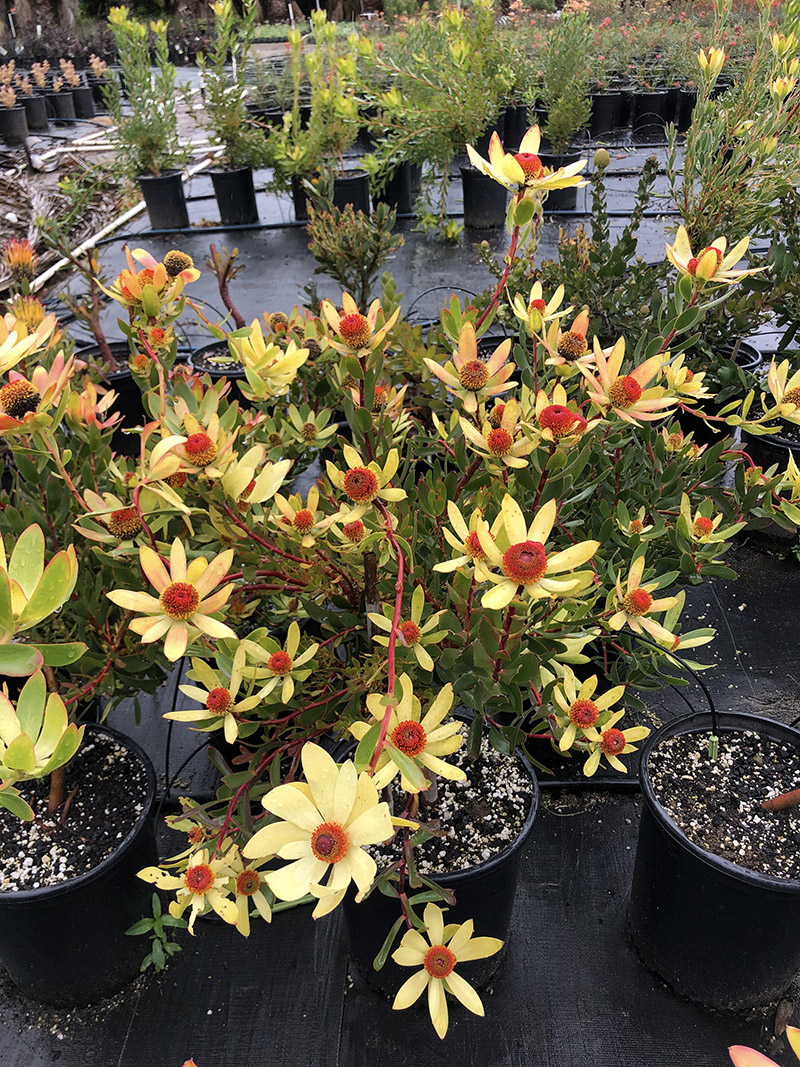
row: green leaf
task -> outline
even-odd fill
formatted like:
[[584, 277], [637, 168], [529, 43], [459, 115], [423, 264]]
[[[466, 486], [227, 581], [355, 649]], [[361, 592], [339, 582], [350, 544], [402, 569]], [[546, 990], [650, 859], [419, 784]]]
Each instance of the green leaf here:
[[26, 822], [34, 820], [34, 812], [27, 803], [12, 786], [8, 785], [4, 787], [0, 787], [0, 808], [5, 808], [17, 817]]
[[394, 943], [398, 931], [405, 921], [405, 917], [401, 914], [393, 924], [389, 932], [373, 962], [373, 967], [376, 971], [380, 971], [386, 962], [389, 953]]
[[4, 758], [4, 765], [12, 770], [21, 771], [26, 774], [30, 774], [35, 770], [36, 760], [33, 742], [26, 734], [19, 734], [8, 746]]
[[140, 936], [144, 934], [149, 933], [153, 926], [153, 920], [148, 918], [143, 918], [134, 924], [125, 931], [125, 934], [131, 936]]
[[423, 791], [429, 788], [430, 784], [420, 767], [416, 762], [387, 741], [384, 747], [407, 780], [416, 790]]
[[368, 731], [360, 741], [356, 749], [354, 760], [356, 770], [360, 772], [366, 770], [369, 766], [377, 744], [380, 735], [381, 723], [375, 723]]
[[59, 552], [50, 562], [41, 577], [33, 594], [17, 620], [17, 629], [26, 629], [37, 624], [55, 611], [64, 601], [69, 594], [73, 573], [73, 568], [66, 552]]
[[83, 642], [71, 642], [62, 644], [35, 644], [31, 646], [40, 652], [45, 666], [60, 667], [70, 665], [82, 657], [89, 647]]
[[514, 223], [518, 226], [523, 226], [530, 222], [533, 217], [535, 209], [534, 201], [528, 199], [523, 199], [517, 203], [514, 213]]
[[9, 562], [8, 573], [11, 580], [16, 581], [27, 598], [31, 598], [44, 569], [44, 563], [45, 541], [43, 532], [38, 525], [31, 525], [20, 536], [16, 543]]
[[[35, 646], [19, 645], [1, 645], [0, 650], [0, 676], [23, 677], [31, 675], [43, 665], [43, 656]], [[0, 580], [0, 589], [3, 584]]]

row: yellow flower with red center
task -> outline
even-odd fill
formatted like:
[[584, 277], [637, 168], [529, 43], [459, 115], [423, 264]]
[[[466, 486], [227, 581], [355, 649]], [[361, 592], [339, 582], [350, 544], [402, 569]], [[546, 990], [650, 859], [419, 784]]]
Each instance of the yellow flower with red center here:
[[248, 504], [259, 504], [272, 499], [285, 480], [293, 461], [285, 460], [264, 463], [265, 450], [263, 445], [254, 445], [242, 457], [234, 459], [227, 467], [221, 481], [222, 487], [228, 497], [237, 503], [244, 501]]
[[453, 995], [470, 1011], [480, 1017], [484, 1017], [484, 1010], [480, 997], [471, 985], [454, 970], [457, 964], [485, 958], [498, 953], [505, 943], [494, 937], [473, 937], [474, 924], [471, 919], [462, 924], [450, 924], [445, 928], [442, 909], [431, 903], [425, 906], [424, 917], [426, 938], [416, 929], [406, 931], [398, 948], [391, 957], [398, 965], [421, 968], [404, 983], [398, 991], [392, 1006], [394, 1010], [402, 1010], [414, 1004], [427, 988], [429, 1013], [436, 1033], [442, 1039], [446, 1036], [449, 1021], [446, 993]]
[[157, 599], [149, 594], [131, 590], [114, 590], [106, 594], [113, 603], [127, 610], [146, 613], [144, 617], [136, 618], [129, 623], [129, 628], [142, 637], [143, 644], [164, 639], [164, 654], [171, 662], [179, 659], [186, 651], [190, 639], [201, 633], [215, 640], [236, 637], [234, 630], [211, 616], [227, 603], [233, 588], [230, 583], [213, 593], [229, 570], [233, 559], [233, 550], [226, 550], [210, 561], [198, 556], [187, 565], [185, 550], [181, 539], [175, 539], [171, 548], [169, 569], [152, 547], [140, 546], [139, 560], [142, 570], [159, 595]]
[[[790, 375], [790, 360], [784, 360], [778, 365], [773, 357], [770, 363], [767, 379], [768, 387], [777, 407], [777, 411], [781, 418], [800, 426], [800, 369]], [[766, 412], [768, 401], [764, 396], [763, 406]]]
[[601, 696], [595, 696], [599, 678], [594, 674], [579, 685], [574, 673], [569, 666], [564, 665], [562, 681], [553, 689], [553, 698], [560, 712], [556, 712], [555, 718], [561, 735], [558, 739], [560, 751], [568, 751], [577, 740], [585, 740], [596, 726], [606, 720], [608, 711], [624, 696], [625, 686], [615, 686]]
[[197, 915], [213, 910], [228, 924], [235, 925], [238, 917], [236, 904], [228, 897], [230, 880], [235, 877], [235, 871], [230, 866], [226, 856], [209, 858], [208, 849], [201, 849], [191, 857], [183, 875], [171, 875], [157, 867], [148, 867], [138, 872], [138, 877], [162, 890], [176, 891], [176, 900], [169, 905], [169, 913], [178, 919], [189, 906], [191, 910], [188, 928], [190, 934], [194, 934], [194, 923]]
[[[108, 288], [100, 285], [105, 293], [126, 308], [142, 313], [151, 319], [160, 317], [164, 310], [180, 298], [186, 285], [200, 277], [200, 272], [192, 266], [180, 270], [177, 275], [172, 275], [165, 264], [159, 262], [144, 249], [131, 250], [126, 245], [125, 252], [128, 266], [121, 271], [113, 285]], [[134, 261], [142, 265], [142, 269], [138, 270]], [[191, 263], [191, 257], [186, 257]]]
[[523, 298], [522, 294], [516, 294], [513, 299], [512, 310], [521, 323], [527, 327], [532, 334], [540, 334], [545, 324], [570, 313], [573, 309], [572, 305], [565, 308], [560, 308], [564, 298], [564, 285], [559, 285], [549, 301], [545, 301], [541, 283], [537, 281], [532, 286], [527, 301]]
[[614, 602], [617, 609], [609, 620], [609, 626], [614, 630], [619, 630], [627, 624], [635, 633], [647, 633], [657, 641], [675, 649], [679, 643], [679, 638], [657, 622], [651, 616], [668, 610], [680, 603], [680, 597], [676, 596], [654, 599], [652, 594], [659, 586], [658, 581], [642, 584], [645, 562], [645, 555], [639, 555], [631, 565], [624, 590], [622, 584], [621, 575], [617, 575]]
[[711, 517], [715, 506], [711, 500], [705, 500], [693, 514], [689, 497], [684, 493], [681, 498], [680, 515], [678, 522], [678, 529], [682, 534], [693, 542], [699, 544], [720, 543], [728, 540], [747, 524], [744, 522], [735, 523], [720, 529], [723, 517], [721, 513]]
[[399, 317], [399, 306], [382, 326], [378, 327], [379, 318], [382, 314], [380, 300], [374, 299], [365, 316], [360, 312], [358, 306], [350, 294], [342, 292], [341, 315], [330, 301], [324, 299], [321, 304], [321, 314], [329, 329], [328, 344], [342, 355], [364, 356], [382, 347], [388, 334]]
[[203, 424], [191, 413], [181, 406], [184, 439], [176, 448], [181, 460], [181, 470], [197, 475], [201, 474], [210, 479], [222, 478], [226, 470], [235, 460], [233, 449], [237, 431], [235, 430], [230, 434], [222, 430], [219, 416], [214, 410]]
[[[35, 368], [29, 381], [15, 371], [10, 372], [10, 382], [0, 388], [0, 434], [31, 433], [42, 427], [50, 425], [53, 419], [46, 413], [54, 404], [58, 404], [74, 370], [74, 356], [65, 361], [64, 353], [60, 352], [53, 361], [50, 371], [40, 366]], [[66, 398], [64, 398], [64, 407], [57, 414], [66, 408]]]
[[482, 519], [477, 526], [478, 537], [490, 565], [499, 569], [501, 573], [488, 572], [488, 578], [496, 587], [483, 594], [481, 603], [484, 608], [502, 609], [521, 593], [530, 599], [551, 598], [581, 591], [587, 584], [591, 574], [574, 574], [565, 578], [554, 577], [587, 562], [599, 548], [599, 541], [589, 540], [576, 543], [565, 549], [548, 556], [545, 545], [556, 519], [557, 505], [555, 500], [550, 500], [539, 509], [528, 527], [519, 504], [507, 493], [502, 502], [503, 526], [496, 540], [492, 538], [488, 527]]
[[554, 318], [544, 339], [544, 345], [550, 355], [546, 362], [547, 365], [561, 368], [559, 373], [568, 372], [570, 368], [593, 365], [594, 357], [587, 340], [589, 317], [588, 309], [584, 308], [575, 318], [568, 329], [561, 329], [560, 318]]
[[620, 506], [616, 519], [617, 524], [622, 531], [629, 536], [641, 536], [654, 529], [654, 524], [646, 522], [646, 508], [643, 506], [638, 509], [635, 517], [631, 519], [627, 509]]
[[30, 331], [24, 321], [9, 312], [0, 317], [0, 375], [8, 372], [22, 360], [44, 349], [55, 342], [60, 335], [55, 314], [49, 314], [35, 331]]
[[[466, 574], [474, 573], [475, 581], [480, 582], [488, 580], [489, 576], [488, 558], [479, 538], [477, 528], [483, 517], [482, 509], [476, 507], [471, 514], [468, 525], [457, 505], [451, 499], [447, 503], [448, 517], [453, 530], [443, 526], [442, 533], [456, 554], [449, 560], [435, 564], [432, 570], [445, 573], [462, 569]], [[495, 539], [502, 526], [502, 515], [498, 515], [488, 535]]]
[[[270, 522], [278, 526], [280, 530], [290, 536], [299, 537], [303, 548], [313, 548], [317, 537], [326, 532], [334, 522], [340, 521], [343, 516], [337, 513], [332, 516], [324, 517], [318, 513], [319, 489], [313, 485], [309, 490], [305, 503], [300, 493], [294, 494], [287, 498], [276, 492], [274, 499], [276, 510], [270, 517]], [[358, 517], [355, 508], [352, 514], [354, 518]]]
[[281, 648], [271, 637], [258, 633], [257, 641], [253, 635], [242, 643], [249, 658], [262, 666], [252, 670], [253, 677], [269, 679], [261, 691], [262, 696], [266, 697], [281, 685], [280, 700], [285, 703], [292, 699], [295, 689], [295, 681], [304, 681], [311, 673], [311, 669], [304, 666], [315, 656], [319, 647], [319, 643], [313, 643], [298, 656], [300, 641], [300, 630], [297, 622], [292, 622], [288, 629], [285, 649]]
[[[436, 629], [445, 613], [444, 611], [436, 612], [422, 625], [422, 617], [424, 602], [424, 588], [417, 584], [412, 595], [410, 617], [400, 623], [397, 644], [411, 649], [417, 662], [424, 670], [433, 671], [434, 663], [425, 647], [439, 644], [444, 637], [448, 636], [448, 631]], [[385, 633], [373, 635], [373, 640], [386, 647], [389, 643], [389, 637], [383, 635], [391, 633], [394, 605], [384, 604], [382, 608], [383, 614], [372, 612], [368, 613], [369, 620]]]
[[165, 713], [163, 717], [174, 720], [194, 723], [200, 731], [212, 731], [222, 725], [225, 739], [229, 744], [234, 744], [239, 736], [239, 727], [237, 716], [245, 715], [264, 700], [264, 689], [237, 700], [243, 681], [243, 668], [246, 657], [246, 649], [240, 644], [233, 658], [229, 676], [221, 670], [216, 671], [203, 659], [194, 656], [191, 661], [191, 668], [187, 676], [191, 681], [201, 683], [204, 687], [182, 684], [179, 688], [183, 694], [199, 702], [203, 707], [190, 710], [182, 710]]
[[[84, 526], [80, 520], [74, 528], [90, 540], [114, 545], [134, 539], [144, 527], [138, 509], [114, 494], [109, 493], [99, 494], [90, 489], [84, 489], [83, 497], [90, 510], [86, 517], [95, 519], [100, 526]], [[139, 505], [144, 512], [150, 512], [161, 506], [152, 493], [146, 489], [139, 499]]]
[[326, 462], [327, 475], [333, 485], [342, 492], [355, 504], [369, 504], [377, 498], [388, 501], [398, 501], [406, 498], [406, 493], [403, 489], [391, 487], [390, 483], [399, 466], [399, 455], [397, 449], [390, 449], [382, 468], [375, 460], [366, 465], [356, 450], [351, 445], [343, 445], [343, 456], [348, 466], [347, 472], [343, 472], [334, 466], [330, 460]]
[[255, 859], [273, 856], [292, 861], [277, 871], [270, 871], [264, 878], [277, 899], [295, 902], [310, 893], [319, 898], [313, 916], [317, 918], [333, 910], [343, 899], [351, 881], [355, 882], [358, 892], [356, 900], [369, 888], [377, 872], [377, 865], [363, 847], [387, 840], [394, 832], [388, 804], [379, 801], [377, 788], [368, 773], [358, 774], [352, 761], [348, 760], [339, 767], [321, 747], [308, 741], [300, 752], [305, 781], [278, 785], [261, 798], [264, 808], [279, 820], [257, 831], [243, 849], [244, 858]]
[[588, 422], [578, 409], [575, 403], [569, 401], [563, 385], [559, 382], [555, 384], [551, 397], [543, 390], [538, 391], [535, 404], [535, 425], [540, 439], [552, 443], [571, 444], [599, 423], [599, 418]]
[[[399, 774], [401, 787], [406, 793], [416, 793], [428, 788], [431, 782], [424, 776], [426, 771], [454, 781], [464, 781], [467, 777], [463, 771], [445, 762], [441, 757], [455, 753], [464, 743], [457, 719], [444, 724], [444, 719], [450, 714], [454, 698], [452, 685], [448, 684], [440, 690], [423, 716], [420, 700], [413, 694], [413, 684], [409, 676], [404, 673], [399, 676], [400, 698], [390, 712], [385, 744], [378, 759], [373, 780], [377, 789], [381, 790]], [[360, 742], [369, 734], [375, 743], [384, 717], [387, 698], [371, 693], [366, 702], [372, 722], [356, 721], [349, 729]], [[371, 759], [374, 743], [366, 760]]]
[[466, 412], [475, 414], [479, 404], [507, 391], [518, 383], [509, 381], [517, 366], [507, 360], [511, 350], [511, 338], [505, 339], [485, 362], [479, 358], [475, 328], [471, 322], [465, 322], [460, 331], [458, 348], [451, 361], [447, 361], [443, 366], [428, 358], [424, 361], [433, 374], [445, 384], [448, 392], [460, 399]]
[[632, 727], [622, 730], [615, 725], [624, 716], [624, 710], [612, 714], [604, 720], [601, 727], [596, 727], [586, 731], [585, 736], [590, 748], [590, 754], [583, 767], [584, 776], [591, 777], [596, 771], [602, 758], [616, 770], [626, 774], [626, 767], [618, 757], [637, 750], [631, 742], [642, 740], [649, 735], [650, 729], [644, 726]]
[[271, 923], [272, 910], [264, 890], [266, 885], [265, 876], [259, 869], [269, 861], [265, 860], [245, 864], [238, 849], [231, 849], [228, 858], [235, 876], [230, 888], [235, 900], [237, 911], [236, 927], [241, 936], [248, 937], [250, 933], [250, 909], [253, 905], [263, 920]]
[[737, 270], [732, 269], [744, 256], [749, 246], [749, 238], [742, 238], [726, 256], [727, 242], [725, 237], [716, 237], [710, 245], [701, 250], [695, 255], [692, 251], [687, 232], [683, 226], [679, 226], [674, 244], [666, 244], [667, 258], [681, 275], [687, 275], [693, 278], [696, 286], [700, 287], [710, 282], [722, 285], [729, 285], [738, 283], [745, 277], [766, 269], [765, 267]]
[[491, 136], [488, 150], [489, 160], [483, 159], [471, 145], [467, 145], [467, 152], [471, 163], [482, 173], [490, 177], [508, 189], [524, 191], [525, 195], [546, 194], [552, 190], [583, 186], [587, 183], [578, 176], [585, 167], [587, 161], [583, 160], [555, 170], [543, 167], [538, 155], [541, 139], [539, 127], [534, 125], [526, 132], [516, 154], [506, 153], [496, 131]]
[[15, 238], [8, 241], [4, 246], [2, 252], [2, 262], [11, 273], [16, 280], [32, 280], [36, 274], [38, 263], [38, 257], [36, 251], [27, 239], [19, 239]]
[[705, 372], [694, 372], [684, 364], [686, 354], [682, 353], [672, 361], [664, 365], [663, 370], [667, 389], [670, 394], [680, 399], [685, 403], [692, 404], [699, 400], [708, 398], [713, 395], [704, 386]]
[[621, 374], [625, 353], [625, 338], [620, 338], [611, 349], [603, 350], [595, 337], [594, 345], [595, 373], [581, 365], [580, 369], [586, 381], [589, 398], [602, 412], [612, 411], [622, 420], [635, 425], [641, 421], [653, 421], [666, 416], [668, 408], [675, 406], [676, 398], [667, 394], [663, 388], [658, 386], [647, 387], [649, 382], [658, 376], [667, 355], [654, 355], [628, 374]]
[[460, 427], [469, 446], [481, 456], [490, 461], [496, 461], [510, 468], [525, 468], [528, 464], [527, 456], [536, 448], [536, 441], [525, 436], [519, 430], [519, 406], [515, 400], [511, 399], [506, 402], [498, 426], [494, 427], [488, 419], [484, 421], [481, 433], [464, 418], [460, 418]]

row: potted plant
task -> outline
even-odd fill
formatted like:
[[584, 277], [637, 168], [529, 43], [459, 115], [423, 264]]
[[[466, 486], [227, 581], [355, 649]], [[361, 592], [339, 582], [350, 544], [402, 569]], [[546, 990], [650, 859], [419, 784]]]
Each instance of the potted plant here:
[[76, 70], [73, 62], [62, 58], [59, 63], [65, 83], [72, 94], [73, 104], [76, 117], [83, 119], [93, 119], [95, 114], [93, 95], [90, 87], [82, 84], [81, 76]]
[[43, 97], [34, 93], [34, 86], [30, 79], [18, 74], [16, 80], [19, 102], [25, 107], [28, 128], [30, 132], [39, 132], [46, 131], [49, 127], [46, 102]]
[[[198, 54], [198, 65], [202, 73], [205, 109], [212, 135], [210, 143], [223, 149], [219, 164], [210, 171], [223, 225], [244, 225], [259, 220], [253, 183], [253, 167], [262, 165], [267, 159], [267, 146], [262, 131], [250, 122], [245, 102], [248, 53], [255, 26], [255, 4], [245, 5], [243, 20], [238, 23], [231, 0], [222, 0], [213, 6], [215, 34], [209, 55]], [[227, 66], [232, 56], [233, 62], [233, 83], [229, 82]]]
[[130, 110], [123, 111], [120, 82], [115, 78], [106, 89], [106, 102], [114, 123], [115, 164], [127, 179], [137, 181], [147, 204], [152, 226], [157, 229], [185, 229], [189, 223], [181, 170], [186, 154], [179, 141], [175, 96], [175, 69], [168, 59], [167, 24], [162, 19], [149, 23], [154, 42], [155, 70], [151, 66], [148, 26], [129, 17], [126, 6], [111, 9], [109, 21], [119, 52], [119, 61]]
[[0, 137], [8, 144], [16, 145], [24, 143], [28, 135], [28, 128], [25, 109], [22, 104], [17, 102], [17, 94], [11, 86], [3, 85], [0, 89]]
[[52, 101], [56, 118], [60, 122], [70, 122], [76, 120], [76, 115], [72, 90], [68, 87], [63, 75], [51, 79]]

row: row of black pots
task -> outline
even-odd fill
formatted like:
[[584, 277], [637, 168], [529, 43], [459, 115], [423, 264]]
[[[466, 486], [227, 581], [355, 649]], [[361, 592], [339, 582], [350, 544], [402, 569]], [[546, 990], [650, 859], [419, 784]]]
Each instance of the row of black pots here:
[[58, 93], [36, 93], [30, 96], [20, 95], [17, 103], [13, 108], [0, 108], [0, 139], [9, 144], [23, 144], [30, 132], [45, 132], [49, 127], [50, 118], [58, 122], [69, 122], [78, 119], [92, 119], [95, 115], [95, 110], [92, 89], [87, 86], [71, 90], [63, 90]]
[[[413, 211], [415, 197], [418, 193], [421, 176], [421, 167], [408, 161], [403, 161], [398, 164], [379, 194], [371, 195], [369, 177], [365, 172], [357, 170], [335, 176], [332, 184], [331, 201], [340, 211], [351, 205], [354, 210], [369, 213], [371, 201], [385, 203], [396, 210], [399, 215], [410, 215]], [[291, 184], [292, 200], [297, 221], [308, 221], [308, 197], [301, 179], [294, 177]]]
[[[789, 987], [800, 966], [800, 883], [751, 872], [703, 850], [684, 835], [657, 800], [650, 777], [650, 757], [661, 742], [680, 734], [707, 734], [714, 722], [707, 712], [672, 721], [653, 733], [643, 746], [641, 756], [642, 814], [632, 882], [629, 917], [632, 939], [644, 963], [682, 995], [717, 1010], [738, 1011], [774, 1001]], [[118, 989], [137, 974], [142, 947], [124, 934], [127, 928], [149, 912], [150, 889], [135, 877], [137, 870], [157, 862], [151, 812], [155, 794], [155, 776], [148, 757], [133, 743], [105, 726], [86, 728], [109, 732], [140, 758], [148, 776], [147, 802], [136, 824], [115, 852], [91, 872], [55, 887], [0, 893], [0, 958], [23, 993], [46, 1003], [64, 1007], [89, 1003]], [[538, 808], [538, 785], [532, 768], [522, 759], [531, 780], [531, 801], [524, 829], [515, 842], [501, 854], [468, 870], [435, 877], [457, 896], [447, 921], [476, 920], [481, 934], [508, 939], [521, 855], [532, 831]], [[363, 904], [344, 903], [352, 956], [373, 985], [385, 993], [394, 992], [405, 975], [390, 960], [378, 974], [371, 966], [396, 915], [396, 901], [375, 891]], [[727, 735], [744, 731], [800, 749], [800, 731], [758, 716], [732, 713], [721, 716], [717, 728], [723, 746]], [[500, 962], [495, 958], [462, 968], [465, 976], [481, 988], [487, 984]]]
[[669, 123], [674, 123], [678, 133], [685, 132], [689, 127], [697, 97], [695, 90], [673, 87], [644, 92], [620, 89], [591, 94], [591, 115], [589, 129], [593, 138], [609, 135], [620, 129], [631, 128], [634, 141], [645, 144], [664, 139], [666, 127]]

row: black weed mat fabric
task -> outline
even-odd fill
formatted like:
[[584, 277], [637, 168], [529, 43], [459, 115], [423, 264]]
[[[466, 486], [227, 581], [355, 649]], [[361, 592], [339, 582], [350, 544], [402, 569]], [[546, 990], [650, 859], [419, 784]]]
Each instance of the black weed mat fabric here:
[[[307, 908], [277, 915], [270, 927], [255, 919], [249, 941], [217, 923], [199, 921], [196, 938], [182, 937], [183, 949], [163, 975], [145, 977], [107, 1004], [68, 1013], [53, 1012], [21, 1001], [7, 983], [0, 982], [0, 1066], [14, 1067], [179, 1067], [191, 1056], [200, 1067], [403, 1067], [409, 1065], [468, 1067], [729, 1067], [727, 1046], [746, 1043], [769, 1053], [781, 1067], [797, 1063], [781, 1039], [772, 1042], [777, 1020], [800, 1022], [791, 998], [747, 1019], [717, 1015], [681, 1000], [641, 966], [627, 938], [626, 912], [640, 804], [637, 795], [592, 791], [555, 790], [544, 794], [541, 814], [525, 852], [507, 956], [490, 992], [484, 995], [486, 1019], [479, 1019], [454, 1005], [448, 1038], [441, 1043], [430, 1026], [424, 1004], [397, 1013], [350, 968], [342, 918], [336, 913], [314, 924]], [[719, 631], [713, 646], [692, 652], [699, 661], [715, 664], [705, 677], [720, 710], [751, 711], [790, 722], [799, 712], [800, 568], [791, 556], [776, 554], [773, 546], [751, 541], [736, 546], [726, 558], [741, 575], [739, 582], [714, 582], [690, 593], [688, 616]], [[161, 712], [169, 709], [169, 689], [137, 729], [130, 711], [115, 715], [114, 724], [128, 730], [152, 752], [159, 770], [163, 770], [165, 732]], [[670, 690], [648, 695], [648, 708], [655, 720], [685, 713], [685, 706]], [[198, 742], [188, 731], [175, 731], [170, 763], [175, 769]], [[186, 785], [201, 789], [214, 779], [201, 754], [187, 769]], [[685, 691], [700, 709], [702, 696], [694, 685]]]

